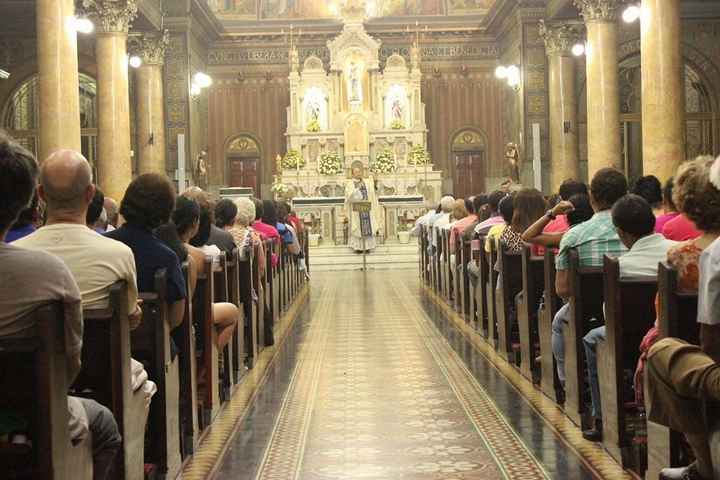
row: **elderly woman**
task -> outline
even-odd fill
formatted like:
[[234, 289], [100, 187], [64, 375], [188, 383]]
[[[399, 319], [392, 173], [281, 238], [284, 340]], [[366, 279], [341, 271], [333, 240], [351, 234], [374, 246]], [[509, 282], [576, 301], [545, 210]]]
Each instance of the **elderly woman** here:
[[250, 251], [253, 247], [258, 246], [258, 258], [257, 258], [260, 274], [264, 276], [265, 270], [265, 253], [261, 237], [250, 225], [255, 221], [256, 215], [255, 203], [249, 198], [245, 197], [241, 197], [234, 200], [237, 211], [233, 224], [224, 227], [232, 236], [240, 252], [240, 256], [241, 260], [246, 259]]

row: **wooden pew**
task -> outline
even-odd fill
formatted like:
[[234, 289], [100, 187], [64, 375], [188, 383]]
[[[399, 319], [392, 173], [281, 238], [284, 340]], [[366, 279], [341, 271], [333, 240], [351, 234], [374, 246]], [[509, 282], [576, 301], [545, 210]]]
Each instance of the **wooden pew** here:
[[184, 315], [182, 322], [173, 332], [173, 338], [179, 351], [179, 366], [180, 398], [180, 425], [182, 446], [181, 452], [184, 459], [194, 452], [199, 442], [200, 431], [198, 417], [197, 367], [196, 348], [196, 337], [193, 325], [193, 297], [194, 292], [190, 291], [188, 264], [186, 261], [182, 266], [182, 270], [185, 281], [187, 292]]
[[[213, 271], [214, 281], [214, 302], [232, 303], [230, 299], [229, 286], [228, 260], [225, 252], [222, 252], [219, 258], [218, 267]], [[230, 362], [232, 355], [232, 341], [224, 348], [222, 352], [218, 352], [219, 358], [221, 355], [223, 361], [219, 364], [224, 368], [219, 368], [218, 371], [220, 385], [219, 390], [219, 398], [221, 403], [226, 402], [230, 396], [230, 391], [232, 386]]]
[[269, 240], [265, 242], [266, 254], [266, 267], [264, 289], [264, 310], [263, 329], [260, 343], [261, 349], [272, 344], [273, 336], [273, 329], [276, 322], [279, 317], [278, 306], [278, 293], [276, 280], [277, 272], [277, 268], [272, 266], [271, 258], [273, 253], [277, 253], [275, 243]]
[[128, 313], [127, 288], [125, 282], [118, 282], [110, 287], [108, 308], [87, 310], [83, 311], [84, 326], [83, 335], [82, 368], [72, 388], [82, 396], [94, 399], [112, 411], [123, 439], [123, 452], [117, 456], [113, 475], [115, 479], [140, 480], [144, 479], [144, 464], [137, 460], [145, 458], [144, 435], [148, 414], [145, 404], [145, 395], [142, 390], [133, 391], [131, 373], [131, 338]]
[[487, 256], [484, 248], [486, 239], [486, 236], [479, 236], [475, 238], [477, 248], [472, 250], [473, 259], [478, 267], [479, 274], [477, 279], [477, 283], [475, 287], [475, 299], [477, 323], [477, 329], [484, 338], [488, 339], [488, 310], [487, 277], [489, 273], [488, 269]]
[[450, 260], [449, 235], [449, 230], [444, 228], [440, 230], [444, 254], [442, 259], [443, 277], [445, 279], [444, 284], [443, 297], [450, 306], [453, 302], [452, 298], [455, 292], [453, 290], [453, 281], [454, 277]]
[[442, 257], [444, 253], [443, 247], [442, 236], [439, 229], [436, 227], [432, 227], [431, 232], [431, 238], [435, 240], [431, 243], [434, 253], [433, 259], [435, 274], [434, 288], [437, 295], [443, 297], [444, 287], [444, 282], [445, 278], [443, 274], [442, 261]]
[[[658, 273], [658, 325], [660, 338], [671, 337], [679, 338], [694, 344], [699, 344], [699, 328], [696, 322], [697, 314], [697, 292], [684, 292], [679, 290], [677, 270], [666, 263], [660, 263]], [[658, 478], [659, 472], [662, 468], [683, 466], [682, 459], [681, 434], [659, 424], [647, 421], [648, 468], [646, 474], [646, 478]]]
[[93, 475], [91, 437], [86, 438], [76, 446], [71, 445], [68, 429], [69, 416], [67, 394], [68, 388], [64, 308], [60, 301], [38, 308], [31, 314], [34, 331], [24, 338], [0, 337], [0, 382], [3, 386], [0, 390], [0, 408], [14, 410], [29, 420], [30, 426], [28, 435], [33, 443], [33, 449], [0, 442], [0, 472], [9, 478], [13, 473], [27, 478], [49, 480], [91, 480]]
[[628, 418], [626, 404], [634, 403], [634, 397], [626, 398], [624, 385], [625, 369], [634, 372], [639, 356], [638, 348], [646, 332], [653, 326], [656, 317], [655, 300], [657, 293], [657, 277], [633, 278], [621, 278], [618, 259], [604, 256], [604, 277], [606, 341], [598, 343], [597, 359], [603, 417], [603, 444], [609, 454], [625, 467], [632, 467], [631, 456], [627, 447], [631, 446], [631, 438], [626, 432]]
[[557, 374], [556, 365], [552, 349], [552, 323], [557, 312], [562, 304], [562, 300], [557, 295], [555, 287], [555, 278], [556, 274], [555, 263], [555, 253], [550, 249], [546, 249], [543, 264], [544, 279], [543, 302], [538, 315], [538, 327], [541, 363], [541, 389], [546, 396], [560, 403], [564, 403], [564, 396], [561, 396], [562, 389]]
[[[255, 313], [256, 317], [255, 322], [257, 325], [257, 352], [258, 354], [265, 348], [265, 323], [272, 320], [265, 315], [267, 304], [267, 300], [266, 295], [267, 287], [265, 278], [260, 273], [260, 266], [258, 261], [253, 262], [253, 282], [255, 294], [254, 303], [255, 301]], [[269, 256], [272, 252], [265, 250], [265, 261], [266, 275], [268, 275], [267, 270], [270, 262]], [[259, 259], [259, 250], [261, 248], [258, 244], [255, 248], [254, 258]], [[268, 248], [266, 242], [262, 242], [262, 248]]]
[[[150, 430], [149, 458], [151, 462], [157, 465], [158, 473], [174, 479], [179, 473], [181, 465], [181, 445], [179, 400], [180, 396], [179, 363], [177, 356], [173, 357], [171, 349], [171, 327], [168, 316], [168, 306], [166, 296], [167, 274], [164, 269], [156, 272], [154, 279], [154, 293], [141, 292], [143, 315], [142, 323], [131, 334], [133, 356], [145, 365], [150, 379], [156, 383], [158, 391], [153, 397], [150, 407]], [[137, 457], [131, 457], [132, 463], [137, 463]], [[138, 433], [142, 438], [144, 430]]]
[[544, 257], [533, 257], [531, 247], [527, 246], [522, 251], [522, 299], [519, 303], [517, 315], [518, 320], [522, 362], [520, 370], [524, 377], [532, 381], [538, 377], [539, 380], [540, 366], [535, 364], [535, 359], [539, 351], [538, 309], [542, 298], [544, 286]]
[[[462, 256], [463, 250], [462, 238], [459, 236], [453, 239], [452, 246], [454, 253], [450, 259], [450, 268], [453, 281], [452, 284], [452, 304], [456, 312], [460, 314], [465, 319], [465, 292], [463, 282]], [[448, 232], [448, 239], [449, 245], [451, 245], [450, 241], [451, 233], [453, 232]]]
[[493, 348], [498, 348], [498, 324], [496, 295], [496, 290], [498, 274], [494, 267], [497, 264], [498, 246], [495, 241], [490, 241], [490, 252], [486, 252], [486, 260], [488, 265], [487, 274], [485, 281], [485, 285], [487, 313], [487, 340]]
[[566, 380], [565, 389], [565, 412], [576, 425], [582, 426], [583, 416], [586, 412], [585, 384], [584, 351], [582, 340], [589, 330], [603, 324], [603, 267], [580, 268], [577, 250], [572, 249], [569, 253], [569, 296], [570, 309], [567, 324], [564, 329], [565, 361]]
[[501, 281], [497, 284], [496, 297], [496, 310], [498, 341], [497, 348], [501, 356], [514, 365], [519, 366], [515, 353], [515, 346], [519, 338], [516, 334], [517, 328], [517, 315], [513, 320], [513, 310], [517, 314], [515, 307], [515, 297], [522, 289], [522, 260], [521, 255], [508, 252], [507, 247], [503, 242], [499, 242], [499, 272], [498, 277]]
[[460, 266], [459, 274], [461, 281], [460, 293], [462, 313], [468, 323], [475, 329], [477, 320], [476, 312], [475, 297], [474, 292], [470, 283], [468, 271], [468, 264], [472, 259], [471, 241], [463, 241], [462, 236], [458, 235], [460, 248], [458, 253]]
[[[202, 354], [200, 371], [204, 370], [204, 391], [198, 393], [201, 395], [199, 403], [201, 429], [206, 429], [217, 415], [220, 406], [219, 395], [219, 353], [217, 347], [217, 332], [214, 324], [213, 311], [214, 277], [212, 273], [212, 258], [207, 255], [203, 271], [198, 276], [193, 308], [194, 322], [196, 326], [196, 330], [201, 338]], [[197, 378], [200, 380], [200, 373]]]
[[[255, 253], [256, 249], [251, 249], [247, 258], [239, 263], [239, 275], [240, 297], [243, 307], [244, 326], [242, 327], [244, 340], [237, 350], [242, 349], [245, 358], [238, 363], [235, 368], [242, 374], [244, 370], [243, 364], [247, 362], [247, 368], [253, 368], [257, 360], [258, 350], [258, 325], [257, 304], [254, 297], [254, 291], [255, 285], [254, 273], [257, 269]], [[236, 337], [236, 341], [239, 342], [243, 340], [242, 338]]]
[[230, 360], [228, 363], [231, 374], [231, 383], [234, 385], [238, 384], [241, 374], [240, 364], [244, 361], [245, 357], [244, 348], [244, 330], [243, 326], [245, 321], [244, 315], [243, 304], [240, 291], [241, 290], [239, 268], [240, 264], [239, 259], [239, 251], [236, 247], [231, 253], [227, 261], [228, 288], [229, 302], [237, 306], [240, 312], [241, 316], [235, 329], [231, 343], [230, 352]]

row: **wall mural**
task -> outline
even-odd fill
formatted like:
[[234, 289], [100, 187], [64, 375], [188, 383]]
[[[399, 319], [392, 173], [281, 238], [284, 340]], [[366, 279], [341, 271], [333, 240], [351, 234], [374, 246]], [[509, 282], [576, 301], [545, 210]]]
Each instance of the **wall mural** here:
[[[247, 19], [267, 19], [316, 18], [331, 18], [337, 16], [339, 0], [207, 0], [211, 9], [221, 17]], [[368, 4], [368, 17], [386, 17], [412, 15], [452, 15], [485, 14], [497, 0], [376, 0]]]

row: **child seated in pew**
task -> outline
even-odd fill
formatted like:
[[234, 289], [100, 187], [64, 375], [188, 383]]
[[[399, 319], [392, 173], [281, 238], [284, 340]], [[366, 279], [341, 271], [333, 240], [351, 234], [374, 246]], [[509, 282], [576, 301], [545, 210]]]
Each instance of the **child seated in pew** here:
[[[176, 199], [175, 208], [171, 216], [172, 222], [160, 228], [158, 234], [162, 238], [168, 238], [168, 233], [172, 233], [173, 226], [179, 240], [179, 245], [170, 244], [171, 249], [174, 245], [180, 261], [189, 260], [189, 291], [194, 293], [198, 275], [212, 275], [212, 272], [204, 272], [206, 252], [200, 248], [190, 245], [189, 241], [197, 235], [200, 225], [200, 207], [196, 201], [181, 195]], [[221, 351], [230, 341], [240, 315], [238, 308], [233, 303], [221, 302], [213, 303], [213, 320], [218, 331], [217, 340], [217, 346]]]
[[[655, 216], [650, 204], [643, 197], [633, 194], [628, 194], [616, 202], [612, 209], [612, 221], [623, 244], [628, 248], [628, 252], [619, 257], [620, 276], [624, 278], [633, 277], [652, 277], [657, 276], [658, 265], [667, 258], [669, 249], [677, 243], [666, 239], [660, 234], [655, 233]], [[598, 343], [606, 340], [606, 326], [601, 326], [590, 331], [583, 338], [592, 403], [592, 415], [595, 420], [594, 427], [583, 432], [583, 438], [592, 441], [602, 441], [602, 416], [600, 390], [597, 367], [597, 353]]]
[[[668, 338], [660, 340], [651, 347], [647, 356], [648, 420], [667, 426], [678, 432], [683, 432], [695, 455], [696, 461], [687, 467], [662, 469], [659, 478], [663, 480], [712, 480], [720, 477], [720, 466], [717, 454], [718, 420], [708, 409], [708, 404], [720, 402], [720, 318], [720, 240], [716, 240], [701, 253], [699, 264], [699, 286], [697, 322], [700, 326], [700, 346], [691, 345], [678, 339]], [[720, 160], [698, 159], [684, 167], [697, 170], [692, 187], [696, 209], [685, 207], [696, 215], [701, 211], [706, 211], [711, 222], [703, 226], [709, 231], [720, 231]], [[678, 177], [678, 185], [683, 171], [682, 165]]]
[[[699, 262], [702, 252], [712, 244], [720, 235], [720, 216], [716, 210], [707, 207], [720, 203], [720, 191], [710, 187], [708, 173], [713, 161], [713, 157], [700, 157], [696, 160], [680, 165], [677, 174], [677, 180], [673, 189], [674, 205], [685, 215], [693, 221], [702, 232], [701, 237], [678, 244], [668, 252], [667, 262], [678, 271], [678, 288], [685, 292], [697, 292], [699, 277]], [[641, 404], [644, 396], [644, 369], [648, 351], [659, 338], [657, 320], [655, 326], [648, 331], [640, 346], [641, 354], [635, 374], [635, 391], [636, 401]], [[685, 319], [690, 322], [695, 319]]]
[[[80, 290], [69, 268], [57, 256], [41, 251], [32, 251], [5, 243], [7, 232], [22, 210], [28, 206], [35, 190], [37, 179], [37, 163], [31, 153], [10, 139], [0, 135], [0, 276], [3, 280], [0, 284], [0, 336], [26, 336], [34, 327], [28, 323], [34, 310], [53, 301], [60, 301], [64, 304], [67, 369], [68, 385], [72, 384], [81, 368], [82, 333], [82, 311]], [[68, 396], [68, 435], [73, 443], [80, 443], [90, 431], [92, 438], [94, 479], [111, 478], [114, 458], [123, 444], [118, 427], [112, 414], [107, 408], [92, 400]], [[13, 391], [14, 378], [32, 374], [21, 367], [4, 372], [1, 391], [4, 398]]]
[[[510, 222], [507, 222], [507, 226], [498, 237], [498, 241], [505, 244], [509, 252], [517, 254], [521, 253], [525, 245], [522, 236], [526, 229], [544, 215], [547, 208], [547, 204], [542, 194], [539, 190], [532, 188], [524, 188], [511, 197], [504, 199], [502, 203], [511, 201], [513, 212]], [[535, 255], [539, 254], [536, 245], [532, 250]]]

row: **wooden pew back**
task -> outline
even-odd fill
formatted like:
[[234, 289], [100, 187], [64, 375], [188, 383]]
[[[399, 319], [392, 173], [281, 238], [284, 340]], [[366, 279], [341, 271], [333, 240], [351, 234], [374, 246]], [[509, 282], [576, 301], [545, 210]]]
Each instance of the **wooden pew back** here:
[[182, 457], [185, 458], [193, 453], [199, 442], [200, 430], [198, 420], [197, 373], [196, 348], [196, 337], [193, 325], [194, 315], [193, 293], [190, 289], [188, 263], [186, 262], [181, 266], [187, 290], [184, 316], [182, 322], [173, 333], [173, 337], [179, 350], [180, 414], [182, 448], [181, 449]]
[[37, 308], [32, 314], [32, 322], [35, 326], [31, 335], [20, 338], [0, 337], [0, 383], [4, 386], [0, 391], [0, 407], [16, 411], [29, 420], [29, 436], [33, 443], [33, 449], [13, 448], [0, 448], [0, 471], [5, 475], [25, 475], [30, 478], [54, 480], [76, 479], [87, 480], [92, 479], [91, 438], [86, 439], [77, 446], [72, 446], [68, 433], [68, 421], [69, 417], [67, 395], [68, 388], [65, 334], [65, 320], [62, 302], [56, 302]]
[[619, 260], [605, 255], [604, 264], [605, 319], [606, 340], [598, 345], [597, 357], [603, 415], [603, 443], [608, 451], [615, 459], [626, 467], [630, 466], [630, 454], [623, 455], [623, 449], [630, 446], [631, 438], [626, 434], [627, 420], [625, 404], [634, 400], [625, 395], [625, 369], [633, 372], [639, 356], [638, 348], [646, 332], [653, 326], [656, 317], [655, 302], [657, 291], [657, 277], [635, 278], [621, 278]]
[[494, 240], [489, 243], [490, 251], [486, 252], [487, 270], [485, 289], [487, 298], [486, 302], [488, 313], [488, 321], [487, 319], [488, 329], [487, 340], [494, 348], [498, 348], [498, 314], [497, 312], [496, 289], [498, 274], [494, 267], [497, 263], [498, 251], [498, 245]]
[[219, 395], [219, 354], [216, 341], [217, 333], [215, 328], [213, 314], [214, 276], [212, 272], [212, 257], [206, 256], [204, 267], [198, 275], [196, 290], [193, 303], [194, 322], [200, 337], [203, 352], [202, 359], [202, 368], [205, 373], [205, 388], [202, 394], [201, 425], [202, 430], [208, 427], [217, 414], [220, 406]]
[[541, 388], [544, 394], [556, 401], [562, 400], [558, 396], [561, 390], [552, 349], [552, 323], [557, 312], [562, 304], [562, 300], [557, 295], [555, 287], [556, 270], [555, 265], [555, 252], [551, 249], [546, 249], [543, 263], [544, 279], [543, 302], [539, 312], [538, 326], [541, 362]]
[[511, 363], [516, 364], [513, 351], [513, 346], [519, 339], [517, 332], [517, 313], [515, 307], [515, 297], [522, 289], [522, 256], [518, 254], [509, 252], [507, 246], [504, 242], [500, 242], [498, 251], [499, 259], [498, 263], [499, 267], [498, 277], [501, 281], [497, 284], [496, 299], [496, 312], [498, 336], [498, 352]]
[[521, 373], [530, 380], [534, 379], [533, 372], [539, 373], [535, 360], [538, 350], [536, 346], [539, 342], [538, 323], [538, 308], [542, 298], [544, 286], [544, 257], [533, 257], [531, 248], [527, 245], [522, 251], [522, 299], [519, 305], [517, 314], [521, 349]]

